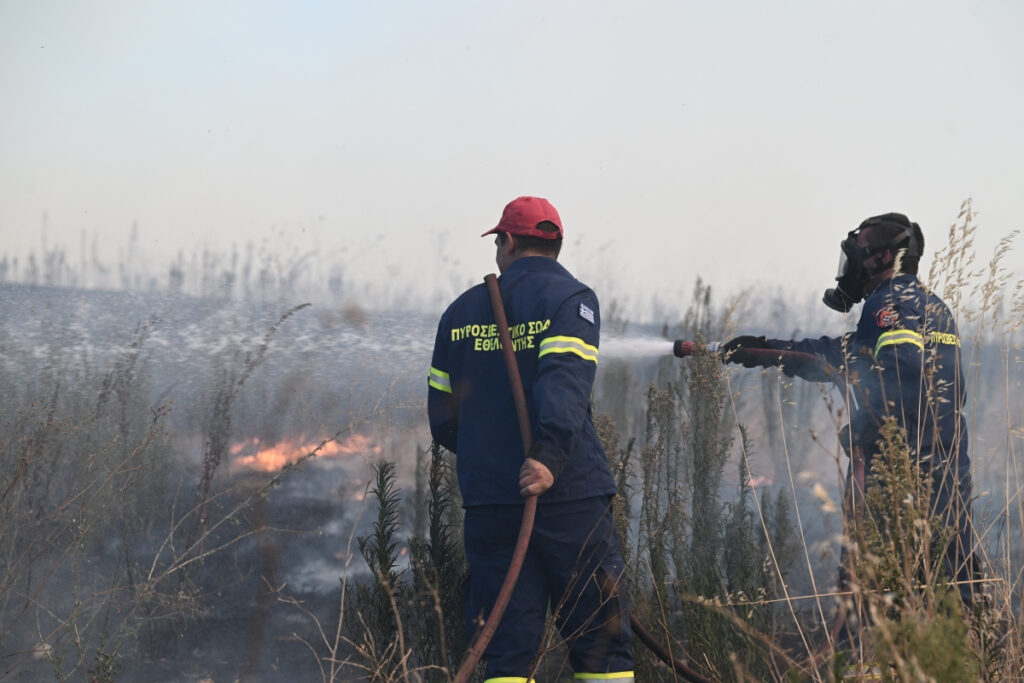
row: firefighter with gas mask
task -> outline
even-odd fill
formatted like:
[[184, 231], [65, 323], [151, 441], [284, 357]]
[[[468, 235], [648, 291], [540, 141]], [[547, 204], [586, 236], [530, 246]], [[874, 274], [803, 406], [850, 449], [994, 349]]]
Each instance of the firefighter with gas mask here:
[[[840, 436], [847, 454], [863, 465], [863, 484], [871, 486], [872, 462], [879, 451], [882, 425], [889, 416], [904, 430], [911, 456], [931, 482], [931, 511], [945, 528], [937, 537], [932, 551], [944, 555], [945, 572], [955, 580], [966, 605], [973, 603], [971, 579], [975, 578], [974, 539], [971, 524], [972, 483], [966, 422], [963, 413], [965, 386], [958, 329], [948, 306], [918, 280], [917, 272], [925, 241], [920, 227], [901, 213], [889, 213], [864, 220], [841, 244], [842, 252], [836, 286], [824, 292], [824, 304], [843, 313], [864, 300], [856, 330], [843, 336], [787, 340], [750, 336], [735, 337], [722, 346], [727, 362], [738, 349], [789, 350], [813, 354], [835, 368], [846, 389], [850, 420]], [[783, 372], [813, 381], [829, 380], [820, 368], [782, 365]], [[735, 354], [733, 360], [749, 367], [775, 365], [770, 354]]]

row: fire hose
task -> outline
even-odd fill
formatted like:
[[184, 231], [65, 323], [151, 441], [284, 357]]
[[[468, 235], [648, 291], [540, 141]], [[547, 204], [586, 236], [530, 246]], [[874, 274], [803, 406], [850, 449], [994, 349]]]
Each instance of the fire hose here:
[[[477, 665], [499, 624], [514, 588], [524, 561], [536, 513], [537, 495], [526, 497], [520, 529], [510, 565], [498, 596], [482, 629], [471, 646], [455, 677], [455, 683], [466, 683]], [[494, 274], [488, 274], [484, 279], [488, 290], [511, 386], [525, 455], [529, 453], [532, 443], [532, 435], [525, 397], [497, 279]]]
[[[455, 683], [466, 683], [486, 649], [499, 624], [514, 588], [524, 561], [536, 513], [537, 495], [526, 497], [522, 521], [513, 556], [501, 589], [484, 625], [471, 646], [455, 677]], [[487, 287], [512, 390], [525, 456], [529, 453], [532, 443], [532, 434], [525, 396], [496, 276], [489, 273], [484, 279]], [[704, 683], [709, 680], [692, 669], [683, 661], [672, 656], [643, 626], [634, 615], [630, 613], [631, 626], [642, 642], [657, 656], [685, 680], [694, 683]]]

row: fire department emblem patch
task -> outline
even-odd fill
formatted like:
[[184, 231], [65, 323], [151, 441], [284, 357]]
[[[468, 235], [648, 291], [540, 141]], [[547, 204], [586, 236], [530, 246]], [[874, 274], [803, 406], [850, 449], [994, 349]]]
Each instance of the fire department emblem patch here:
[[896, 323], [897, 319], [895, 311], [889, 307], [883, 307], [875, 312], [874, 316], [876, 323], [879, 328], [888, 328], [893, 327]]

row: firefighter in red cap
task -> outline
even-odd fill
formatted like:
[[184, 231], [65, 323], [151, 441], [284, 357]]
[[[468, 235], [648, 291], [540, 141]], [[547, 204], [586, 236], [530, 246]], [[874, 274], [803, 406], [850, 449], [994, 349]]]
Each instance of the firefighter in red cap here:
[[[935, 555], [942, 558], [948, 577], [956, 579], [965, 605], [973, 603], [973, 580], [978, 574], [971, 521], [972, 481], [966, 422], [963, 413], [966, 392], [957, 326], [948, 306], [918, 280], [917, 272], [925, 241], [920, 227], [901, 213], [889, 213], [867, 219], [843, 241], [837, 285], [825, 291], [824, 304], [843, 313], [864, 300], [856, 330], [840, 337], [787, 340], [750, 336], [737, 337], [722, 345], [727, 358], [748, 366], [775, 364], [770, 354], [729, 354], [739, 349], [792, 350], [816, 355], [838, 370], [848, 387], [850, 422], [841, 435], [845, 449], [863, 462], [865, 484], [870, 488], [873, 459], [878, 455], [881, 424], [891, 416], [904, 431], [908, 449], [931, 486], [931, 510], [946, 530], [936, 535]], [[784, 372], [814, 381], [828, 380], [819, 369], [783, 365]]]
[[568, 645], [576, 680], [633, 681], [629, 620], [622, 583], [623, 565], [610, 512], [615, 485], [589, 409], [599, 353], [600, 311], [595, 293], [557, 262], [563, 236], [562, 222], [555, 208], [544, 198], [522, 196], [507, 204], [497, 226], [483, 234], [495, 236], [498, 280], [528, 406], [533, 443], [525, 460], [512, 392], [487, 291], [482, 283], [461, 294], [440, 318], [429, 374], [428, 409], [431, 432], [436, 441], [456, 455], [458, 480], [465, 510], [464, 540], [470, 572], [465, 598], [468, 638], [473, 639], [494, 604], [513, 554], [526, 496], [539, 495], [536, 517], [524, 564], [506, 611], [486, 651], [487, 681], [526, 681], [540, 651], [548, 609]]

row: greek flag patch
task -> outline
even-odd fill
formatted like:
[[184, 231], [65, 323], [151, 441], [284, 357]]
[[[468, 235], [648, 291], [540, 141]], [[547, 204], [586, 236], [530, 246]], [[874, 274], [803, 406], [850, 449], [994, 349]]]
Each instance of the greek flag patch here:
[[583, 303], [581, 303], [579, 307], [579, 316], [592, 324], [596, 324], [595, 322], [594, 311]]

